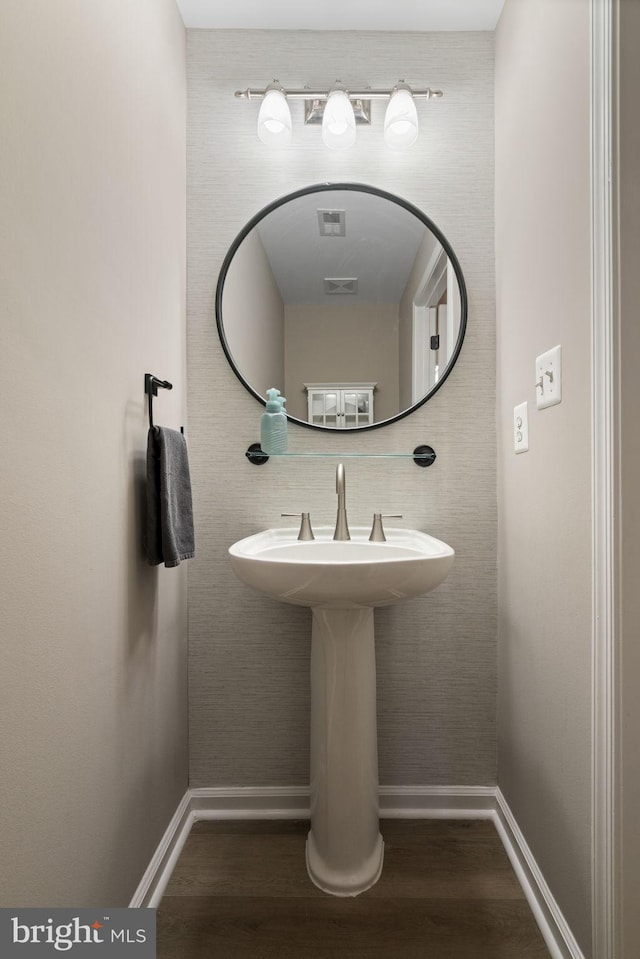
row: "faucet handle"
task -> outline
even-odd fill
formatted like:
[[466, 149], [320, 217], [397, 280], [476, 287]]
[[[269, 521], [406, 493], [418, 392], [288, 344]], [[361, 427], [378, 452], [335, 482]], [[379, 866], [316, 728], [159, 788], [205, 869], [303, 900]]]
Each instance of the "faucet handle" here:
[[402, 518], [402, 514], [388, 514], [374, 513], [373, 518], [373, 524], [369, 540], [375, 542], [385, 542], [386, 538], [383, 527], [382, 518]]
[[301, 523], [298, 540], [303, 541], [315, 540], [310, 521], [310, 512], [303, 512], [301, 513], [281, 513], [281, 517], [286, 517], [301, 516]]

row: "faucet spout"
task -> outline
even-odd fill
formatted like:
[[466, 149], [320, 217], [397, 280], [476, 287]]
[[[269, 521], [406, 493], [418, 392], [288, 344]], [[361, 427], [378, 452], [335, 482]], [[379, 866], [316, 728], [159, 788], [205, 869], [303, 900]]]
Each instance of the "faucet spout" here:
[[345, 495], [345, 469], [343, 463], [338, 463], [336, 471], [336, 491], [338, 498], [338, 506], [336, 524], [333, 539], [343, 541], [350, 540], [347, 518]]

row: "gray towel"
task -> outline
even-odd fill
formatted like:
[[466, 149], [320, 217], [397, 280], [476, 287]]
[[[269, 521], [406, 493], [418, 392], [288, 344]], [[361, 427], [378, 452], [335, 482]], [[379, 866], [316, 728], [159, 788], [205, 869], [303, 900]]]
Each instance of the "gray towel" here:
[[157, 565], [163, 562], [166, 567], [175, 567], [183, 560], [195, 557], [195, 548], [190, 477], [186, 443], [183, 435], [176, 431], [161, 427], [154, 427], [149, 430], [147, 452], [147, 557], [150, 565]]

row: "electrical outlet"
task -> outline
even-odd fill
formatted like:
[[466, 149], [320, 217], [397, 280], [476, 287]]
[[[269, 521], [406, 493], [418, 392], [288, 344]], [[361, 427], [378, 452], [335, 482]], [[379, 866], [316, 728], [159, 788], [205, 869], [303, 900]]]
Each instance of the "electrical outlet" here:
[[561, 346], [559, 345], [542, 354], [536, 358], [536, 403], [538, 409], [543, 409], [560, 403], [562, 398]]
[[528, 433], [528, 403], [525, 401], [514, 408], [514, 449], [516, 453], [521, 453], [529, 450]]

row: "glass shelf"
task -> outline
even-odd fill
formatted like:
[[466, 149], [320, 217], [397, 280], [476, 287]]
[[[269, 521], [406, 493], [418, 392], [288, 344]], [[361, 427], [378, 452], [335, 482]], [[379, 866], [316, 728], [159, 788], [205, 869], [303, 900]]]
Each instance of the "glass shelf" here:
[[397, 458], [412, 459], [419, 467], [427, 467], [432, 465], [436, 458], [436, 454], [432, 447], [422, 444], [416, 447], [413, 452], [344, 452], [322, 451], [318, 452], [292, 451], [267, 454], [262, 451], [259, 442], [250, 445], [245, 454], [253, 465], [262, 465], [268, 461], [270, 457], [287, 458], [337, 458], [341, 459], [352, 458], [383, 458], [390, 459]]
[[[321, 452], [289, 452], [265, 454], [259, 452], [250, 455], [250, 459], [254, 455], [258, 456], [281, 457], [327, 457], [350, 458], [373, 458], [377, 457], [384, 458], [396, 458], [400, 457], [411, 458], [416, 458], [413, 453], [385, 452], [387, 453], [361, 453], [329, 452], [325, 451]], [[421, 458], [425, 458], [427, 454], [416, 454]]]

